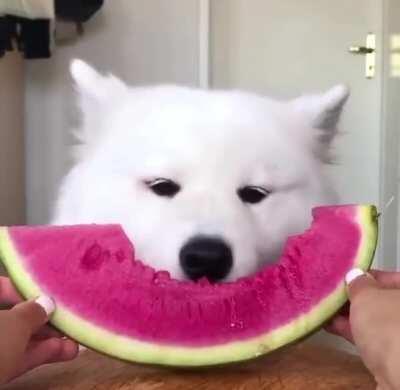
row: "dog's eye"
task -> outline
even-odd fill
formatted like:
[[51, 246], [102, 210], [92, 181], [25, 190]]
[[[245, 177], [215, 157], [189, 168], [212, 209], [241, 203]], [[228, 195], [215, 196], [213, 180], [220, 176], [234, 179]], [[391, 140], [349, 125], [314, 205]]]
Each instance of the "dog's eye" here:
[[268, 196], [270, 192], [263, 188], [259, 187], [251, 186], [246, 186], [248, 187], [243, 187], [238, 190], [238, 195], [241, 200], [246, 203], [255, 204], [260, 202]]
[[180, 186], [176, 183], [170, 180], [166, 179], [157, 179], [155, 180], [147, 183], [148, 187], [157, 195], [165, 197], [172, 197], [176, 195], [180, 190]]

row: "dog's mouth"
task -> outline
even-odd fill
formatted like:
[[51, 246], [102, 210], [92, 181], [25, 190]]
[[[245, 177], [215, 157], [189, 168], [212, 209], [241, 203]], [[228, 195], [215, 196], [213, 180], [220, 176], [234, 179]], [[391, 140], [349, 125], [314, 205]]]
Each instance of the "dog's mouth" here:
[[261, 260], [257, 262], [257, 266], [249, 272], [237, 275], [235, 274], [234, 263], [229, 263], [230, 271], [227, 273], [227, 265], [221, 264], [216, 265], [212, 264], [204, 265], [204, 262], [199, 266], [202, 261], [193, 258], [193, 263], [191, 268], [186, 271], [181, 279], [188, 281], [192, 281], [201, 284], [220, 284], [236, 282], [241, 279], [246, 278], [252, 278], [268, 266], [273, 266], [279, 262], [280, 256], [270, 258]]

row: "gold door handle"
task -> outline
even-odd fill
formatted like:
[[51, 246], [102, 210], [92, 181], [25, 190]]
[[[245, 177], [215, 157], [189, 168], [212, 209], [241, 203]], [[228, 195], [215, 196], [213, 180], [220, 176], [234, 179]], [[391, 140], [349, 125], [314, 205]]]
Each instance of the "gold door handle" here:
[[353, 46], [349, 47], [349, 53], [357, 55], [365, 55], [365, 74], [366, 78], [371, 79], [375, 76], [376, 64], [376, 38], [375, 34], [369, 33], [366, 39], [366, 46]]

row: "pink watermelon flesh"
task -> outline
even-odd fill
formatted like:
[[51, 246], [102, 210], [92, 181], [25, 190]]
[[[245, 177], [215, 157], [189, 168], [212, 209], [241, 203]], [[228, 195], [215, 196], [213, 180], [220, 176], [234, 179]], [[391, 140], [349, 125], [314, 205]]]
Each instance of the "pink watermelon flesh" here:
[[[14, 255], [42, 292], [53, 297], [58, 304], [81, 319], [111, 333], [135, 340], [160, 346], [188, 348], [188, 351], [254, 339], [261, 335], [266, 335], [308, 314], [342, 285], [345, 273], [356, 265], [369, 267], [376, 245], [376, 209], [369, 206], [342, 206], [314, 208], [312, 227], [303, 234], [289, 239], [284, 252], [277, 264], [267, 266], [257, 274], [231, 283], [210, 284], [206, 281], [194, 282], [173, 280], [165, 270], [157, 272], [135, 259], [133, 246], [119, 225], [83, 225], [59, 227], [50, 226], [36, 227], [11, 227], [6, 230], [7, 242], [12, 244]], [[11, 275], [13, 266], [10, 253], [0, 244], [3, 260]], [[321, 313], [320, 323], [333, 313]], [[338, 299], [336, 310], [343, 303], [343, 299]]]

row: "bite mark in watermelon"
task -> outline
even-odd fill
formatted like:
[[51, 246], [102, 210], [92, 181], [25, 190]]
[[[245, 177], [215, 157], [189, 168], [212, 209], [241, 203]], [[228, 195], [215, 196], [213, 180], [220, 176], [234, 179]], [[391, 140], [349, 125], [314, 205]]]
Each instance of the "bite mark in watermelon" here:
[[276, 264], [267, 266], [257, 274], [228, 283], [210, 284], [203, 281], [198, 283], [171, 279], [167, 272], [158, 272], [136, 260], [132, 244], [118, 225], [96, 225], [21, 227], [5, 227], [0, 229], [0, 256], [12, 280], [25, 298], [32, 298], [44, 293], [56, 299], [57, 307], [51, 321], [55, 326], [77, 341], [93, 349], [128, 361], [179, 366], [195, 366], [219, 364], [250, 359], [278, 348], [305, 336], [316, 329], [336, 312], [347, 301], [343, 276], [354, 266], [367, 270], [371, 265], [377, 242], [377, 213], [375, 206], [343, 206], [314, 208], [312, 226], [303, 234], [288, 239], [283, 255]]

